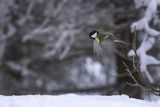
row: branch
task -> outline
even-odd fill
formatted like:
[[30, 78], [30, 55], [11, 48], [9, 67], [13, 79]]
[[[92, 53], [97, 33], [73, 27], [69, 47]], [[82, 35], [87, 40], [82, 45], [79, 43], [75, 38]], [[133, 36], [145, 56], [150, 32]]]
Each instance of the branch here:
[[32, 0], [29, 5], [25, 14], [20, 20], [17, 21], [19, 22], [17, 22], [19, 26], [21, 26], [25, 24], [28, 19], [32, 18], [31, 15], [30, 15], [33, 9], [34, 5], [36, 1], [37, 0]]
[[155, 87], [153, 86], [149, 83], [147, 83], [149, 82], [145, 80], [139, 65], [137, 62], [138, 58], [138, 55], [136, 51], [136, 34], [135, 32], [134, 38], [132, 44], [133, 51], [135, 52], [135, 56], [131, 57], [133, 58], [132, 60], [133, 66], [133, 73], [136, 72], [138, 73], [139, 79], [139, 80], [134, 77], [136, 76], [134, 76], [129, 68], [126, 63], [122, 62], [126, 68], [126, 72], [127, 71], [129, 76], [133, 79], [134, 83], [135, 84], [127, 83], [132, 86], [136, 86], [142, 88], [142, 89], [150, 92], [156, 95], [160, 95], [160, 89], [159, 87]]
[[[52, 45], [52, 49], [51, 49], [44, 53], [43, 57], [45, 58], [49, 58], [54, 56], [58, 54], [58, 59], [62, 60], [63, 59], [64, 59], [70, 50], [71, 48], [71, 46], [74, 42], [74, 35], [78, 32], [80, 31], [70, 28], [68, 29], [60, 29], [60, 31], [58, 35], [60, 35], [57, 41]], [[68, 40], [68, 41], [65, 40], [69, 39]]]
[[[158, 5], [160, 5], [160, 4], [159, 0], [148, 0], [150, 1], [146, 0], [144, 4], [148, 7], [147, 8], [143, 17], [139, 20], [133, 23], [132, 23], [131, 27], [131, 31], [140, 30], [144, 30], [145, 32], [143, 40], [140, 46], [136, 51], [136, 49], [134, 50], [130, 50], [128, 54], [128, 56], [135, 56], [135, 55], [135, 51], [137, 55], [136, 56], [139, 56], [140, 62], [140, 67], [141, 71], [145, 74], [151, 83], [155, 82], [153, 80], [153, 79], [149, 73], [148, 69], [147, 71], [147, 66], [152, 65], [160, 65], [160, 61], [152, 56], [151, 55], [147, 55], [147, 51], [148, 51], [154, 46], [155, 42], [155, 37], [158, 37], [160, 34], [160, 32], [152, 28], [150, 28], [149, 23], [154, 17], [156, 15], [157, 11]], [[139, 0], [139, 4], [141, 1], [142, 0]], [[138, 0], [134, 0], [136, 1]], [[137, 4], [138, 6], [138, 3]]]
[[47, 26], [49, 27], [43, 28], [40, 27], [39, 29], [39, 27], [30, 32], [30, 33], [23, 36], [22, 41], [25, 42], [32, 39], [37, 35], [48, 33], [53, 31], [55, 29], [51, 26]]

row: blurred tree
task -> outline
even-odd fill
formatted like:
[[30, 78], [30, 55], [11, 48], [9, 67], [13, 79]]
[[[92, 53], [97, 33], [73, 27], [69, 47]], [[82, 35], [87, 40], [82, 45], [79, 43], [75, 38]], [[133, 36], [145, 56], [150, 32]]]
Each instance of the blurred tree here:
[[[88, 37], [89, 32], [94, 29], [102, 29], [114, 33], [118, 37], [130, 43], [131, 40], [129, 28], [130, 25], [137, 17], [138, 10], [135, 10], [133, 1], [123, 0], [125, 1], [113, 0], [49, 0], [0, 0], [0, 65], [0, 84], [0, 94], [27, 94], [38, 93], [45, 94], [69, 92], [99, 92], [103, 94], [113, 94], [120, 90], [117, 84], [122, 84], [127, 82], [129, 77], [125, 78], [127, 73], [121, 69], [117, 73], [116, 59], [119, 65], [122, 59], [114, 55], [112, 56], [99, 56], [93, 55], [92, 42]], [[120, 47], [118, 48], [126, 55], [128, 50]], [[119, 93], [123, 93], [128, 89], [123, 87]], [[118, 68], [123, 68], [121, 64]], [[118, 76], [124, 74], [124, 77]]]

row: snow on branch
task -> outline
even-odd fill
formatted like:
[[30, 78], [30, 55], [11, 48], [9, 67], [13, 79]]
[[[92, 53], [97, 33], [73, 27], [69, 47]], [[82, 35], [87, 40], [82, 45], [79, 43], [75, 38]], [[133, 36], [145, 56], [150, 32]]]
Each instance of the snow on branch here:
[[62, 60], [62, 59], [66, 57], [66, 56], [70, 50], [71, 47], [74, 42], [74, 35], [79, 31], [77, 30], [76, 30], [71, 27], [67, 28], [67, 29], [63, 26], [58, 29], [60, 30], [55, 31], [58, 33], [59, 37], [57, 41], [52, 45], [51, 49], [45, 52], [43, 56], [45, 58], [49, 58], [54, 56], [58, 54], [58, 59]]
[[28, 19], [32, 19], [31, 13], [33, 9], [35, 2], [35, 0], [32, 0], [29, 5], [25, 14], [21, 19], [20, 17], [20, 21], [19, 19], [17, 23], [19, 23], [17, 24], [21, 26], [24, 25], [24, 22], [25, 24]]
[[[152, 78], [147, 69], [147, 66], [150, 65], [155, 65], [160, 64], [160, 61], [153, 57], [154, 56], [148, 55], [147, 56], [147, 51], [148, 51], [154, 46], [155, 42], [155, 37], [156, 37], [160, 36], [160, 32], [150, 27], [149, 24], [152, 19], [154, 20], [154, 16], [155, 18], [157, 14], [157, 9], [159, 4], [160, 6], [160, 0], [135, 0], [136, 7], [138, 7], [138, 8], [143, 6], [147, 6], [144, 16], [139, 20], [133, 23], [132, 23], [131, 27], [131, 31], [133, 31], [138, 30], [136, 31], [144, 30], [145, 32], [143, 36], [144, 36], [143, 40], [141, 44], [137, 50], [136, 50], [140, 60], [140, 67], [141, 71], [145, 73], [150, 82], [152, 83], [154, 82]], [[135, 56], [135, 54], [133, 50], [130, 50], [128, 54], [128, 56]]]
[[24, 35], [22, 41], [25, 42], [34, 38], [36, 35], [48, 33], [53, 31], [55, 29], [51, 26], [47, 26], [49, 27], [43, 28], [39, 27], [35, 29], [28, 34]]
[[[160, 32], [154, 29], [150, 28], [149, 23], [155, 16], [156, 18], [158, 5], [160, 5], [159, 0], [149, 0], [151, 1], [147, 4], [147, 8], [145, 12], [144, 17], [143, 17], [139, 20], [133, 23], [132, 22], [131, 29], [132, 31], [137, 30], [145, 30], [149, 35], [154, 36], [159, 36], [160, 34]], [[142, 0], [138, 0], [140, 1], [141, 1]], [[140, 3], [142, 2], [138, 2]]]
[[[126, 67], [126, 71], [127, 71], [129, 76], [133, 79], [134, 83], [127, 83], [132, 86], [136, 86], [142, 88], [142, 89], [152, 93], [156, 95], [160, 95], [160, 89], [159, 87], [151, 86], [153, 85], [149, 83], [144, 77], [141, 71], [141, 69], [139, 65], [139, 63], [137, 63], [138, 57], [138, 55], [136, 49], [136, 34], [135, 32], [134, 38], [132, 42], [132, 47], [135, 54], [134, 58], [133, 56], [132, 59], [132, 64], [133, 64], [132, 68], [133, 70], [130, 69], [127, 64], [123, 62], [124, 66]], [[148, 61], [149, 60], [152, 62], [154, 62], [155, 60], [155, 64], [157, 60], [150, 57], [148, 57]], [[137, 73], [138, 78], [132, 73]], [[149, 75], [150, 78], [150, 75], [149, 74], [146, 75], [148, 76]]]

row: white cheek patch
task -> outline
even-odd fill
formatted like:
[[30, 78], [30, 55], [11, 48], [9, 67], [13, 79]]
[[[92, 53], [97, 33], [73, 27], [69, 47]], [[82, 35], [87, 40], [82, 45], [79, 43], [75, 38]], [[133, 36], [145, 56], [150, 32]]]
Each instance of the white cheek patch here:
[[91, 35], [92, 38], [96, 38], [97, 34], [98, 33], [93, 33], [95, 34]]

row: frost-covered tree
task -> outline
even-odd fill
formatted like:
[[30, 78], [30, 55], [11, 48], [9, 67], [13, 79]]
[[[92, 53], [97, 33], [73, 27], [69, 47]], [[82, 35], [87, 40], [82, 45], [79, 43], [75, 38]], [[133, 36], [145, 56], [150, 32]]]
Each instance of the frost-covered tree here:
[[[8, 76], [8, 82], [1, 85], [2, 89], [0, 90], [11, 89], [11, 90], [4, 92], [5, 94], [10, 91], [14, 93], [40, 92], [43, 93], [47, 92], [49, 93], [55, 90], [73, 89], [91, 87], [103, 86], [107, 84], [111, 84], [115, 82], [116, 78], [115, 63], [115, 57], [110, 58], [94, 57], [92, 55], [92, 51], [91, 42], [88, 38], [88, 33], [99, 26], [104, 26], [109, 29], [114, 26], [114, 22], [111, 20], [112, 14], [108, 14], [114, 7], [110, 5], [109, 0], [103, 1], [102, 0], [93, 2], [90, 0], [85, 1], [85, 0], [44, 0], [0, 0], [0, 8], [5, 11], [0, 11], [0, 22], [1, 26], [0, 29], [1, 35], [0, 33], [1, 41], [0, 50], [1, 73]], [[5, 80], [6, 77], [2, 76], [1, 78], [1, 82]], [[103, 7], [104, 2], [108, 7], [104, 8]], [[6, 84], [11, 84], [11, 88], [5, 88], [9, 86]], [[106, 71], [112, 70], [113, 71], [110, 73]], [[103, 21], [105, 19], [111, 21]], [[110, 79], [107, 77], [111, 77], [115, 77]], [[109, 62], [111, 58], [113, 61]]]
[[[160, 65], [160, 60], [152, 55], [149, 55], [147, 52], [151, 50], [155, 46], [156, 42], [159, 42], [158, 39], [160, 35], [160, 32], [158, 30], [159, 19], [158, 8], [159, 4], [160, 6], [160, 1], [158, 0], [134, 0], [136, 8], [140, 8], [144, 6], [146, 7], [145, 12], [143, 12], [141, 18], [137, 21], [132, 23], [131, 27], [131, 31], [137, 30], [142, 32], [137, 36], [142, 36], [138, 38], [142, 39], [140, 45], [137, 50], [137, 54], [139, 57], [140, 64], [140, 68], [143, 73], [151, 83], [154, 83], [156, 78], [159, 80], [160, 76], [159, 74], [160, 74], [158, 70], [157, 70], [153, 74], [151, 70], [150, 72], [148, 66], [159, 65]], [[131, 50], [128, 54], [129, 56], [133, 56], [134, 54], [133, 50]], [[158, 54], [159, 53], [158, 51], [160, 50], [157, 50]], [[156, 72], [156, 75], [152, 75], [155, 74]], [[150, 52], [150, 53], [154, 54], [151, 52]]]
[[[17, 94], [32, 93], [53, 93], [58, 91], [71, 90], [76, 90], [80, 89], [84, 90], [90, 88], [102, 87], [106, 93], [109, 91], [107, 87], [112, 90], [108, 93], [117, 92], [117, 78], [126, 76], [126, 72], [124, 70], [124, 74], [118, 75], [116, 63], [117, 60], [114, 54], [112, 57], [97, 56], [93, 54], [92, 45], [92, 41], [88, 37], [89, 32], [94, 29], [102, 29], [116, 34], [116, 36], [128, 42], [130, 37], [129, 27], [137, 17], [136, 13], [138, 13], [134, 7], [133, 1], [125, 0], [122, 1], [118, 0], [55, 0], [0, 0], [0, 67], [0, 80], [3, 84], [0, 85], [0, 92], [4, 94], [19, 93]], [[153, 12], [148, 9], [147, 8], [145, 17], [147, 15]], [[126, 86], [126, 80], [122, 82], [122, 87]], [[148, 3], [144, 1], [144, 5], [150, 8]], [[154, 23], [157, 23], [159, 18], [155, 18]], [[137, 8], [141, 6], [139, 1], [137, 3]], [[140, 55], [140, 59], [143, 65], [147, 64], [142, 61]], [[145, 34], [149, 35], [150, 31]], [[152, 19], [151, 17], [147, 23]], [[129, 89], [126, 87], [125, 91]], [[149, 41], [147, 39], [147, 45]], [[4, 93], [3, 90], [7, 90]], [[137, 25], [137, 30], [139, 29]], [[145, 54], [147, 58], [149, 57]]]

